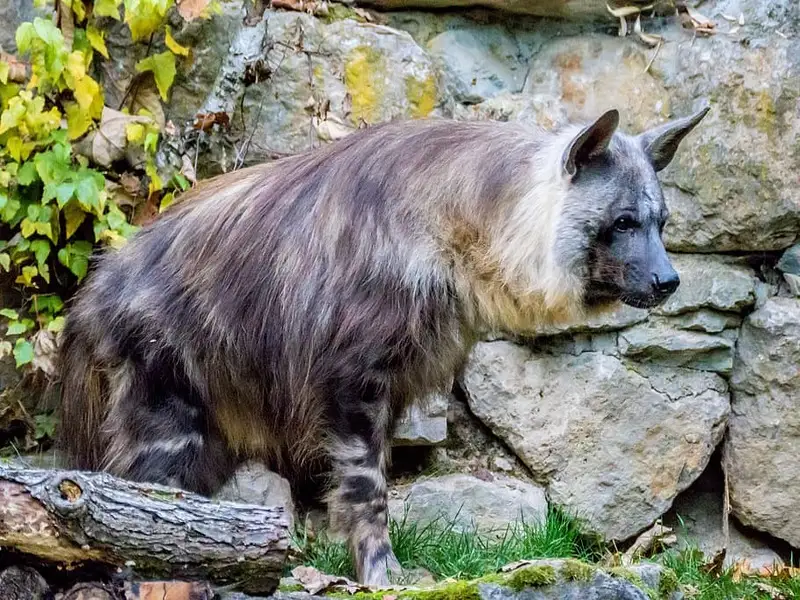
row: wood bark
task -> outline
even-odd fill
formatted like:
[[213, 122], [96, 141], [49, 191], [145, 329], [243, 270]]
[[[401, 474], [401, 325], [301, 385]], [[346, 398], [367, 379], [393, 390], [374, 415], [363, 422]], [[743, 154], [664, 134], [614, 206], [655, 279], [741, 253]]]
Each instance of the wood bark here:
[[579, 21], [618, 21], [618, 17], [612, 16], [606, 5], [614, 9], [628, 6], [642, 8], [649, 7], [645, 14], [649, 14], [654, 10], [656, 14], [675, 14], [675, 4], [681, 0], [356, 0], [357, 4], [388, 10], [417, 8], [424, 9], [467, 8], [487, 8], [505, 12]]
[[58, 470], [12, 469], [0, 467], [0, 548], [11, 548], [42, 560], [70, 567], [94, 563], [129, 569], [142, 578], [197, 579], [255, 594], [269, 594], [277, 586], [289, 549], [289, 516], [282, 507], [267, 507], [214, 501], [201, 496], [162, 486], [129, 482], [107, 474]]

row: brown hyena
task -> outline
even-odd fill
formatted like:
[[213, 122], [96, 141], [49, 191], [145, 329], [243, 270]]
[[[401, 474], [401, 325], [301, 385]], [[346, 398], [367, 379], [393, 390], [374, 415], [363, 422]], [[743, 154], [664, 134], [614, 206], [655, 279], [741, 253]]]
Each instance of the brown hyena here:
[[517, 123], [425, 121], [386, 124], [361, 131], [323, 149], [225, 175], [200, 184], [158, 220], [144, 228], [121, 250], [103, 255], [70, 310], [62, 342], [63, 443], [76, 468], [107, 471], [131, 479], [168, 484], [205, 494], [213, 493], [244, 459], [264, 460], [294, 482], [315, 471], [332, 474], [328, 503], [332, 522], [347, 535], [360, 582], [381, 585], [398, 566], [388, 537], [386, 468], [392, 424], [410, 402], [445, 387], [479, 337], [490, 331], [525, 333], [549, 323], [572, 319], [620, 300], [638, 307], [655, 306], [679, 287], [660, 237], [667, 212], [656, 173], [670, 162], [682, 138], [704, 117], [708, 108], [635, 136], [617, 132], [618, 112], [609, 111], [587, 126], [571, 125], [550, 133]]

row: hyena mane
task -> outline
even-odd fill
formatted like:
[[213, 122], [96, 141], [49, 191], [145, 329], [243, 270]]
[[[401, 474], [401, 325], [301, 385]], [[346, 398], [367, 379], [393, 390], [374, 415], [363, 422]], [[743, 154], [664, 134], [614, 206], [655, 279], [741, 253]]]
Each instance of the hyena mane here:
[[551, 133], [510, 123], [426, 121], [387, 124], [366, 129], [322, 149], [220, 176], [202, 183], [152, 223], [142, 228], [121, 250], [99, 255], [85, 284], [71, 303], [61, 341], [62, 447], [75, 468], [109, 471], [124, 477], [213, 494], [245, 459], [263, 460], [295, 483], [319, 469], [331, 474], [329, 509], [332, 523], [347, 534], [361, 581], [380, 584], [398, 567], [388, 539], [385, 472], [392, 425], [409, 403], [448, 386], [476, 339], [489, 330], [520, 332], [585, 312], [593, 267], [586, 265], [599, 217], [570, 198], [564, 160], [588, 161], [608, 145], [617, 122], [615, 114], [589, 129], [573, 126]]

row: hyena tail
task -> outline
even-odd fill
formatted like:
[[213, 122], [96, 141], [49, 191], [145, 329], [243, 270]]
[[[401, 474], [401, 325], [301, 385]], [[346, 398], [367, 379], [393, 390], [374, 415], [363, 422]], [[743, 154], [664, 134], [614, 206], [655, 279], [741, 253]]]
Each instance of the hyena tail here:
[[60, 351], [61, 388], [59, 445], [71, 467], [83, 470], [99, 470], [106, 451], [105, 444], [100, 433], [107, 411], [107, 397], [108, 383], [101, 365], [95, 358], [91, 347], [68, 324], [63, 333]]

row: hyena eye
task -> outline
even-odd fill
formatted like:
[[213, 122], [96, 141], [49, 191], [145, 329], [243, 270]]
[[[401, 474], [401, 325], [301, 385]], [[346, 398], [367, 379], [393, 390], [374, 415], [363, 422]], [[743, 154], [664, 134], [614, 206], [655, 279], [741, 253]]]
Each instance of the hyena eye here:
[[617, 219], [614, 223], [614, 230], [621, 232], [626, 232], [635, 227], [637, 223], [630, 217], [626, 216], [622, 216]]

